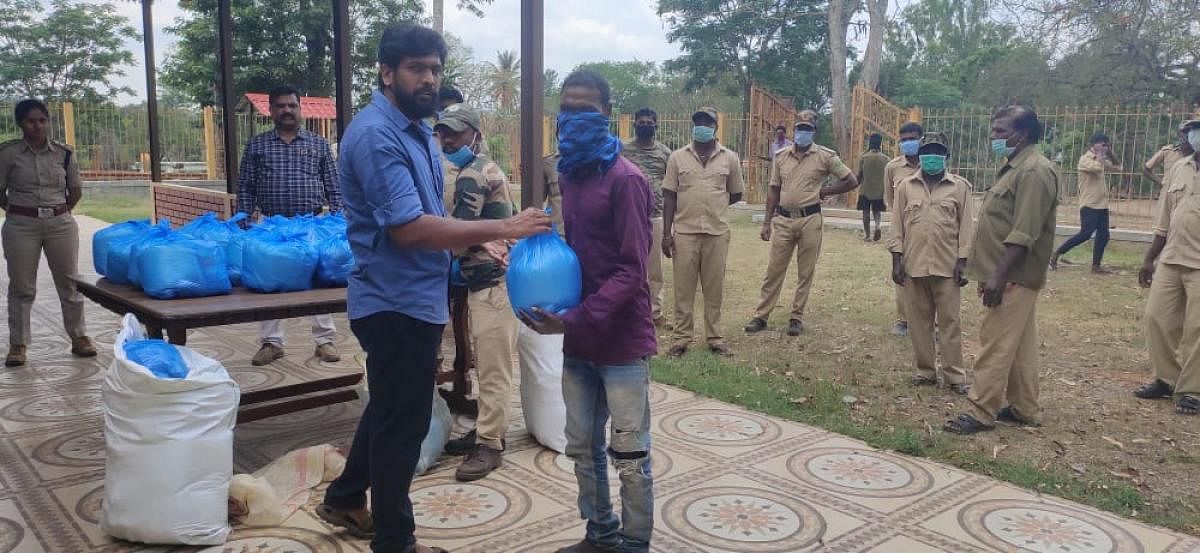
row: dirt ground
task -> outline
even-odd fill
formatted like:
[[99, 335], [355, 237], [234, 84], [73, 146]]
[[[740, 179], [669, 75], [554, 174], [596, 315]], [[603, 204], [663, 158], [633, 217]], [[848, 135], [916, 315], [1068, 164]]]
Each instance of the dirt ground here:
[[[856, 422], [919, 430], [953, 455], [1027, 460], [1044, 470], [1068, 471], [1080, 482], [1103, 489], [1114, 481], [1135, 486], [1152, 521], [1200, 535], [1200, 419], [1177, 416], [1170, 401], [1138, 401], [1130, 392], [1150, 377], [1142, 323], [1147, 293], [1135, 284], [1144, 244], [1113, 244], [1105, 261], [1117, 272], [1107, 276], [1093, 276], [1086, 270], [1091, 250], [1087, 244], [1069, 256], [1078, 263], [1052, 273], [1039, 301], [1042, 427], [1029, 429], [1005, 427], [971, 438], [950, 437], [939, 430], [944, 421], [965, 409], [966, 400], [947, 391], [912, 387], [906, 382], [913, 371], [909, 341], [888, 334], [895, 316], [894, 292], [889, 278], [890, 258], [882, 244], [864, 244], [860, 233], [827, 230], [807, 313], [805, 336], [790, 338], [783, 334], [794, 287], [794, 266], [790, 268], [785, 290], [768, 331], [749, 337], [740, 330], [752, 313], [766, 265], [767, 245], [758, 239], [758, 227], [741, 214], [736, 225], [728, 264], [722, 327], [734, 352], [732, 362], [755, 374], [771, 373], [810, 382], [826, 381], [846, 386], [860, 401], [852, 406]], [[964, 343], [968, 366], [973, 366], [981, 304], [971, 283], [963, 292]], [[673, 342], [669, 332], [661, 340], [663, 352]], [[667, 306], [672, 304], [668, 261]], [[1141, 519], [1145, 513], [1120, 512]], [[697, 306], [697, 327], [702, 310]]]

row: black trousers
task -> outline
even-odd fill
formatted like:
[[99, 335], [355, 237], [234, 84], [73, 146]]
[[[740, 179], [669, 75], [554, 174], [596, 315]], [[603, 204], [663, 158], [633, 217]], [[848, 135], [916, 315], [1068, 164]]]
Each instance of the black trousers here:
[[1080, 212], [1081, 228], [1080, 232], [1066, 240], [1056, 251], [1056, 255], [1063, 255], [1075, 247], [1087, 241], [1095, 234], [1095, 243], [1093, 247], [1093, 266], [1100, 266], [1105, 249], [1110, 239], [1109, 228], [1109, 209], [1093, 209], [1081, 206]]
[[382, 312], [350, 321], [351, 328], [367, 355], [367, 375], [369, 399], [356, 431], [344, 471], [328, 488], [324, 502], [337, 509], [354, 509], [366, 506], [366, 491], [370, 489], [375, 532], [371, 547], [375, 553], [399, 553], [415, 542], [415, 520], [409, 494], [423, 439], [427, 434], [431, 416], [434, 375], [444, 325], [427, 323], [396, 312]]

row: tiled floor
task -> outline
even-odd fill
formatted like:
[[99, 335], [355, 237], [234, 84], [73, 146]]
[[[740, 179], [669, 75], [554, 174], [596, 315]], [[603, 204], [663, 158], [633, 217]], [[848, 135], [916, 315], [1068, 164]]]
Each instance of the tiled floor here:
[[[1049, 553], [1200, 553], [1200, 541], [1062, 501], [1036, 495], [987, 478], [900, 455], [875, 451], [856, 441], [805, 426], [763, 416], [657, 384], [652, 390], [656, 518], [654, 552], [928, 552], [1029, 551]], [[45, 267], [34, 319], [38, 322], [29, 367], [0, 371], [0, 552], [192, 551], [196, 548], [150, 548], [110, 541], [96, 526], [102, 497], [104, 442], [99, 399], [100, 374], [110, 361], [117, 317], [89, 305], [89, 323], [103, 351], [99, 359], [80, 362], [69, 355]], [[421, 540], [458, 552], [549, 552], [578, 540], [583, 530], [575, 509], [575, 486], [570, 461], [537, 445], [524, 431], [518, 407], [502, 469], [472, 485], [453, 482], [456, 459], [445, 458], [413, 486]], [[335, 366], [312, 360], [306, 320], [287, 325], [291, 342], [286, 359], [262, 369], [248, 365], [256, 346], [256, 327], [247, 325], [191, 332], [191, 346], [223, 361], [246, 390], [319, 374], [357, 370], [351, 354]], [[322, 443], [347, 444], [362, 406], [343, 404], [239, 426], [234, 467], [248, 472], [294, 448]], [[280, 527], [238, 529], [225, 546], [204, 550], [233, 553], [315, 553], [368, 551], [366, 545], [335, 532], [311, 515], [312, 502]], [[356, 351], [343, 319], [339, 320], [343, 353]], [[85, 251], [80, 266], [91, 266]]]

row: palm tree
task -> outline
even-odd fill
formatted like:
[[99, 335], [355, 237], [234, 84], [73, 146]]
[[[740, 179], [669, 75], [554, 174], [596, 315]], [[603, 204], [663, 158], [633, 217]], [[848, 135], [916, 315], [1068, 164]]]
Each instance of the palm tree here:
[[496, 63], [490, 63], [490, 73], [488, 77], [491, 87], [491, 92], [496, 102], [497, 107], [502, 110], [513, 110], [518, 99], [520, 83], [520, 62], [515, 51], [498, 51]]

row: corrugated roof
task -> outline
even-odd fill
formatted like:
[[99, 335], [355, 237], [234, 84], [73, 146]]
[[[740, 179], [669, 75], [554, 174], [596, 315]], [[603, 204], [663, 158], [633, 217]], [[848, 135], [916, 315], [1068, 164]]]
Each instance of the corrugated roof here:
[[[335, 120], [337, 111], [334, 99], [330, 97], [315, 97], [301, 96], [300, 100], [302, 117], [309, 119]], [[269, 96], [265, 93], [246, 93], [244, 96], [258, 114], [264, 116], [269, 116]]]

